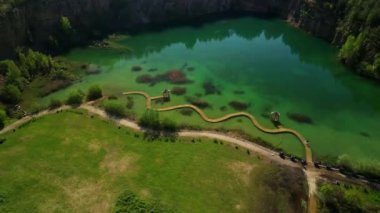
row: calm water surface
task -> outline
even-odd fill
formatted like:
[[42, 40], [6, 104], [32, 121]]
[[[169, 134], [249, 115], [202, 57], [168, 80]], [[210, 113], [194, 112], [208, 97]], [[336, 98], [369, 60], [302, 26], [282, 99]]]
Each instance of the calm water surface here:
[[[152, 86], [136, 83], [136, 77], [143, 74], [156, 75], [174, 69], [193, 67], [194, 71], [183, 70], [194, 83], [184, 85], [187, 89], [187, 96], [199, 95], [213, 106], [205, 111], [212, 117], [220, 116], [235, 111], [228, 106], [229, 102], [235, 100], [250, 103], [250, 107], [246, 110], [256, 116], [265, 126], [272, 127], [271, 123], [262, 115], [264, 111], [275, 110], [282, 113], [281, 122], [287, 127], [297, 129], [309, 139], [314, 153], [318, 156], [329, 155], [338, 156], [346, 154], [352, 159], [360, 161], [380, 161], [380, 133], [379, 129], [380, 113], [380, 86], [353, 74], [336, 61], [337, 50], [324, 41], [312, 37], [280, 20], [263, 20], [252, 18], [242, 18], [231, 20], [225, 20], [207, 24], [197, 28], [185, 27], [169, 29], [158, 32], [143, 33], [123, 39], [119, 43], [130, 51], [121, 48], [109, 49], [91, 48], [75, 49], [65, 56], [69, 59], [86, 63], [95, 63], [101, 65], [103, 69], [102, 74], [87, 77], [81, 82], [66, 90], [60, 91], [52, 96], [64, 97], [70, 91], [77, 88], [86, 89], [89, 85], [98, 84], [104, 87], [108, 93], [119, 93], [129, 90], [143, 90], [157, 96], [165, 88], [171, 88], [175, 86], [163, 82]], [[223, 124], [213, 125], [218, 127], [238, 128], [269, 141], [275, 145], [295, 154], [302, 155], [302, 147], [291, 135], [270, 136], [259, 132], [245, 119], [234, 119]], [[200, 120], [195, 114], [190, 117], [183, 116], [176, 111], [162, 114], [180, 122], [192, 123], [201, 126], [209, 126]], [[301, 124], [287, 118], [287, 112], [300, 113], [311, 118], [313, 124]], [[212, 81], [220, 91], [219, 95], [206, 95], [202, 86], [205, 81]], [[171, 104], [186, 103], [185, 97], [174, 97]], [[140, 72], [131, 72], [131, 65], [140, 64], [144, 69]], [[219, 109], [223, 106], [227, 106], [226, 112]], [[244, 91], [244, 94], [236, 94], [236, 91]], [[158, 71], [149, 72], [152, 67]]]

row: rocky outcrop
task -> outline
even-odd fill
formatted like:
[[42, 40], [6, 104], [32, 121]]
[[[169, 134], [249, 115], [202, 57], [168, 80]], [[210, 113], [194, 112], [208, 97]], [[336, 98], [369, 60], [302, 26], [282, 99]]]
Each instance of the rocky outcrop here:
[[199, 17], [212, 14], [220, 14], [232, 12], [242, 12], [262, 16], [273, 16], [287, 19], [295, 25], [315, 35], [330, 41], [334, 38], [337, 19], [335, 12], [319, 6], [308, 0], [58, 0], [27, 0], [24, 4], [10, 10], [4, 15], [0, 17], [0, 58], [11, 57], [16, 47], [25, 46], [44, 51], [51, 52], [51, 43], [66, 39], [66, 35], [61, 35], [60, 22], [62, 16], [68, 17], [75, 32], [75, 38], [70, 38], [72, 43], [77, 43], [101, 36], [111, 32], [135, 28], [149, 24], [157, 25], [189, 20]]
[[68, 17], [73, 27], [76, 31], [76, 37], [72, 40], [77, 41], [85, 40], [89, 37], [96, 37], [109, 32], [128, 29], [150, 24], [165, 24], [174, 21], [183, 21], [192, 19], [200, 16], [230, 12], [245, 12], [258, 15], [273, 16], [278, 16], [286, 18], [293, 0], [58, 0], [30, 0], [20, 6], [9, 10], [4, 16], [0, 17], [0, 58], [11, 56], [17, 46], [27, 46], [41, 50], [48, 50], [49, 45], [52, 41], [56, 41], [57, 37], [66, 37], [59, 34], [60, 22], [62, 16]]
[[337, 12], [326, 4], [318, 4], [313, 1], [301, 0], [296, 0], [292, 2], [291, 10], [289, 12], [288, 18], [289, 22], [302, 29], [309, 32], [315, 36], [322, 38], [330, 42], [334, 39], [336, 32], [337, 23], [339, 18]]

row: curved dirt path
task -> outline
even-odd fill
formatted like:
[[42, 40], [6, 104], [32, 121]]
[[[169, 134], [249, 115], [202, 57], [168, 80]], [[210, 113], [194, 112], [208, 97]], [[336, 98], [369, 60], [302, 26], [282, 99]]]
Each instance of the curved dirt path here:
[[68, 109], [71, 107], [67, 106], [63, 106], [59, 108], [52, 110], [45, 110], [38, 113], [34, 115], [30, 115], [26, 116], [3, 128], [0, 132], [0, 134], [4, 134], [5, 133], [13, 130], [26, 123], [35, 118], [41, 117], [46, 115], [55, 113], [60, 110]]
[[[254, 116], [246, 112], [239, 112], [225, 115], [219, 118], [209, 118], [204, 112], [204, 111], [194, 105], [188, 104], [184, 104], [182, 105], [173, 106], [155, 109], [159, 112], [169, 111], [181, 109], [185, 108], [189, 108], [197, 112], [201, 116], [204, 121], [211, 123], [217, 123], [221, 122], [237, 117], [245, 117], [249, 119], [256, 128], [265, 133], [272, 134], [282, 134], [286, 133], [294, 135], [301, 142], [304, 147], [306, 159], [308, 166], [304, 170], [307, 180], [309, 188], [309, 192], [308, 213], [315, 213], [317, 208], [317, 204], [315, 195], [316, 189], [316, 178], [318, 177], [318, 173], [313, 166], [312, 152], [310, 147], [305, 137], [301, 134], [295, 130], [282, 127], [275, 129], [269, 129], [260, 125]], [[230, 138], [224, 135], [206, 132], [181, 132], [186, 135], [186, 134], [194, 136], [198, 135], [202, 135], [206, 137], [216, 138], [221, 137], [221, 139], [235, 144], [247, 146], [247, 142], [244, 142], [238, 139]], [[147, 109], [151, 109], [151, 104], [152, 100], [159, 99], [163, 98], [163, 96], [158, 96], [152, 97], [145, 92], [141, 91], [132, 91], [123, 93], [125, 95], [143, 95], [146, 99], [146, 105]], [[265, 155], [269, 157], [273, 155]], [[256, 147], [258, 146], [256, 143]]]
[[[217, 123], [222, 122], [228, 120], [232, 118], [241, 117], [245, 117], [249, 119], [256, 128], [265, 133], [272, 134], [281, 134], [286, 133], [291, 134], [298, 138], [299, 141], [303, 144], [305, 151], [306, 160], [309, 164], [313, 164], [312, 153], [310, 148], [305, 137], [295, 130], [281, 127], [276, 129], [270, 129], [262, 126], [258, 122], [254, 116], [246, 112], [239, 112], [225, 115], [219, 118], [210, 118], [205, 114], [203, 110], [194, 105], [188, 104], [182, 104], [184, 105], [179, 105], [161, 108], [155, 109], [159, 112], [169, 111], [181, 109], [185, 108], [189, 108], [197, 112], [201, 117], [204, 121], [211, 123]], [[146, 97], [146, 105], [147, 109], [151, 109], [151, 104], [152, 100], [160, 99], [164, 96], [158, 96], [152, 97], [145, 92], [141, 91], [131, 91], [123, 93], [125, 95], [140, 95]]]
[[311, 164], [313, 163], [311, 150], [307, 143], [305, 138], [298, 132], [294, 130], [286, 128], [281, 127], [276, 129], [271, 129], [264, 127], [258, 123], [258, 122], [254, 116], [246, 112], [240, 112], [229, 114], [226, 115], [219, 118], [209, 118], [204, 112], [204, 111], [197, 107], [193, 105], [189, 104], [183, 104], [185, 105], [180, 105], [162, 108], [156, 110], [160, 112], [176, 110], [185, 108], [189, 108], [197, 112], [201, 117], [201, 118], [207, 122], [212, 123], [217, 123], [222, 122], [228, 120], [232, 118], [241, 117], [245, 117], [249, 119], [256, 128], [265, 133], [272, 134], [280, 134], [287, 133], [296, 136], [303, 145], [305, 149], [305, 154], [307, 162]]
[[[213, 132], [207, 131], [180, 131], [177, 136], [184, 137], [205, 137], [213, 139], [223, 140], [223, 141], [243, 147], [264, 157], [265, 158], [275, 162], [282, 165], [301, 168], [301, 166], [290, 161], [284, 160], [279, 157], [278, 153], [269, 149], [252, 142], [245, 140], [233, 137], [220, 133]], [[137, 131], [143, 131], [136, 122], [130, 120], [124, 119], [114, 119], [109, 117], [107, 113], [103, 110], [92, 106], [93, 102], [89, 102], [81, 105], [80, 108], [85, 110], [90, 113], [95, 114], [105, 119], [110, 119], [122, 126], [130, 128]], [[309, 192], [308, 213], [316, 213], [316, 200], [315, 196], [316, 186], [316, 180], [319, 175], [311, 166], [304, 170], [309, 187]], [[0, 131], [0, 135], [5, 133], [16, 129], [23, 124], [28, 122], [32, 119], [42, 117], [46, 115], [53, 114], [61, 110], [70, 109], [70, 106], [63, 106], [59, 108], [54, 110], [46, 110], [39, 113], [35, 115], [23, 117], [23, 118], [9, 125]], [[218, 119], [209, 119], [213, 121], [224, 120], [228, 119], [228, 115]], [[161, 96], [157, 96], [156, 99], [162, 98]], [[199, 109], [198, 113], [200, 112], [204, 113]], [[163, 107], [162, 111], [166, 111]], [[149, 98], [151, 97], [143, 95], [144, 96]], [[191, 106], [196, 108], [198, 108], [194, 106], [190, 105]], [[142, 92], [140, 95], [144, 94]]]

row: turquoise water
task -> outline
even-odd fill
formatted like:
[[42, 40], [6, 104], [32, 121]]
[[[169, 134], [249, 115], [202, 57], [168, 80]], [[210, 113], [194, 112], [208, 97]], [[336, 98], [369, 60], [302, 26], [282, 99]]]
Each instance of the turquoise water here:
[[[135, 90], [143, 90], [153, 95], [159, 95], [163, 89], [178, 86], [163, 82], [152, 85], [136, 83], [136, 78], [143, 74], [155, 75], [164, 73], [168, 70], [183, 68], [184, 72], [193, 83], [179, 86], [187, 87], [187, 95], [192, 97], [196, 95], [210, 103], [211, 107], [205, 110], [212, 118], [236, 111], [227, 104], [231, 101], [242, 101], [250, 104], [246, 110], [256, 116], [261, 123], [268, 127], [274, 127], [261, 113], [274, 110], [282, 113], [281, 120], [286, 127], [296, 129], [309, 139], [314, 154], [318, 156], [330, 155], [334, 156], [347, 155], [355, 161], [380, 161], [380, 131], [378, 130], [380, 117], [380, 86], [370, 81], [355, 75], [340, 64], [336, 59], [337, 49], [322, 40], [312, 37], [280, 20], [264, 20], [252, 18], [240, 18], [209, 23], [197, 28], [189, 27], [181, 27], [168, 29], [157, 32], [148, 32], [130, 36], [119, 41], [119, 45], [127, 48], [87, 48], [75, 49], [65, 56], [70, 60], [101, 65], [103, 70], [101, 74], [85, 77], [82, 82], [62, 91], [57, 92], [51, 96], [64, 97], [70, 91], [77, 88], [87, 89], [91, 84], [99, 84], [110, 94], [119, 94], [124, 91]], [[302, 155], [302, 146], [290, 135], [270, 136], [259, 132], [244, 119], [234, 119], [223, 124], [207, 125], [196, 116], [186, 117], [177, 112], [170, 112], [162, 114], [180, 122], [210, 127], [223, 127], [243, 129], [248, 134], [260, 137], [289, 152]], [[312, 118], [312, 124], [299, 123], [286, 117], [288, 112], [299, 113]], [[205, 81], [212, 81], [221, 94], [206, 95], [202, 86]], [[186, 103], [184, 96], [173, 97], [172, 102], [166, 105]], [[140, 72], [131, 72], [132, 65], [140, 65], [144, 69]], [[194, 71], [188, 71], [187, 67], [193, 67]], [[227, 106], [225, 111], [219, 110], [223, 106]], [[237, 94], [236, 91], [244, 91], [244, 94]], [[149, 72], [154, 67], [157, 71]]]

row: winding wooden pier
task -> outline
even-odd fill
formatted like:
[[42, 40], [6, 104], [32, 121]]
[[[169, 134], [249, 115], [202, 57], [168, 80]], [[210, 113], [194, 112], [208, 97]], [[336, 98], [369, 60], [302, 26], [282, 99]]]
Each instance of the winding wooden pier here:
[[[303, 145], [305, 150], [305, 154], [307, 163], [312, 165], [313, 163], [311, 150], [305, 137], [301, 134], [295, 130], [281, 127], [274, 129], [270, 129], [263, 126], [259, 124], [259, 123], [255, 117], [249, 113], [245, 112], [238, 112], [230, 114], [217, 118], [210, 118], [205, 114], [203, 110], [194, 105], [188, 104], [182, 104], [184, 105], [179, 105], [161, 108], [155, 109], [159, 112], [169, 111], [187, 108], [191, 109], [198, 113], [204, 121], [211, 123], [217, 123], [225, 121], [233, 118], [240, 117], [245, 117], [249, 119], [256, 128], [265, 133], [272, 134], [291, 134], [298, 138], [298, 139]], [[125, 95], [140, 95], [146, 97], [146, 105], [147, 109], [151, 109], [152, 105], [151, 104], [152, 100], [162, 99], [164, 96], [156, 96], [152, 97], [145, 92], [139, 91], [133, 91], [129, 92], [122, 93]]]

